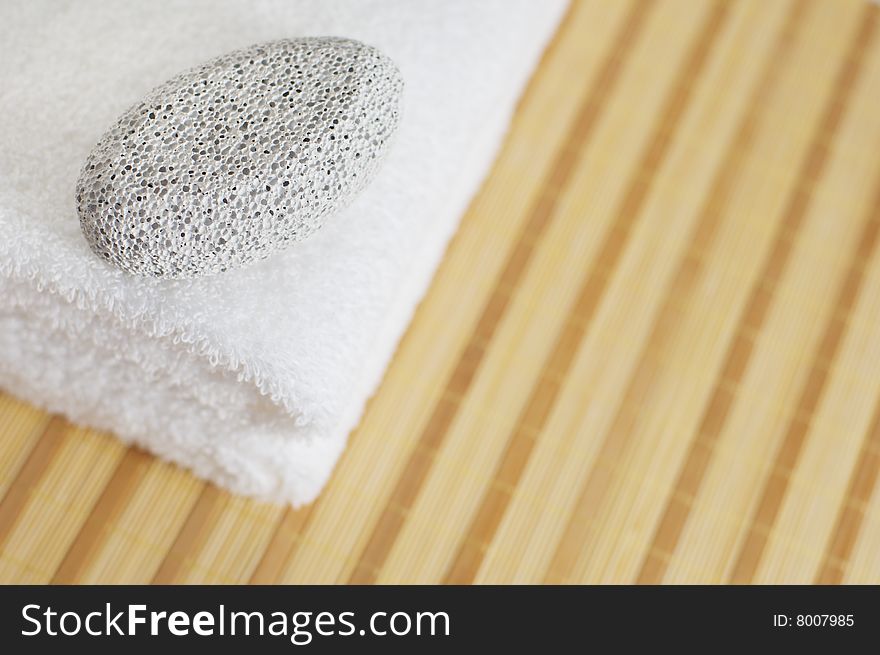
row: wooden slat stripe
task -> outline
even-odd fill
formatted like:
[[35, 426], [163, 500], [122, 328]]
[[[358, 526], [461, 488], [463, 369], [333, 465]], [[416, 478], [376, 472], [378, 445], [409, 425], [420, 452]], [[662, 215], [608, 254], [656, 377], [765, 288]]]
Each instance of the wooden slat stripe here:
[[830, 536], [823, 560], [816, 578], [816, 584], [840, 584], [847, 569], [854, 546], [862, 529], [865, 509], [876, 487], [880, 466], [880, 402], [878, 402], [871, 422], [858, 457], [833, 530]]
[[66, 434], [72, 427], [61, 417], [53, 416], [42, 435], [16, 476], [0, 503], [0, 551], [10, 535], [21, 513], [58, 451]]
[[0, 443], [0, 500], [4, 496], [31, 452], [47, 429], [52, 417], [7, 395], [0, 393]]
[[[651, 17], [634, 49], [594, 136], [577, 161], [573, 177], [560, 198], [559, 211], [536, 250], [529, 267], [493, 340], [487, 346], [486, 358], [439, 452], [431, 453], [434, 463], [378, 576], [379, 584], [409, 580], [432, 582], [443, 580], [461, 543], [462, 531], [469, 525], [543, 365], [563, 326], [587, 272], [591, 270], [632, 176], [646, 148], [685, 57], [713, 4], [704, 2], [696, 11], [688, 0], [664, 2]], [[724, 56], [713, 56], [695, 91], [679, 131], [679, 135], [658, 172], [650, 198], [614, 275], [577, 361], [596, 372], [610, 349], [598, 348], [597, 358], [585, 354], [588, 346], [605, 341], [604, 322], [623, 303], [628, 304], [638, 293], [617, 292], [650, 257], [671, 262], [652, 246], [670, 244], [673, 240], [644, 239], [646, 233], [658, 228], [668, 235], [676, 230], [661, 228], [667, 217], [673, 225], [694, 211], [678, 211], [678, 203], [692, 204], [708, 175], [701, 171], [694, 176], [695, 183], [685, 190], [673, 184], [675, 169], [685, 170], [694, 158], [706, 157], [707, 149], [693, 147], [705, 137], [714, 140], [713, 127], [732, 112], [721, 101], [719, 73], [734, 83], [742, 74], [733, 73], [733, 65], [723, 66]], [[499, 535], [519, 505], [540, 499], [550, 515], [559, 505], [547, 486], [526, 492], [522, 488], [544, 449], [568, 440], [569, 430], [551, 429], [547, 423], [498, 531]], [[720, 52], [749, 37], [737, 27], [759, 12], [751, 0], [731, 8], [732, 17], [715, 50]], [[550, 420], [558, 420], [572, 394], [581, 406], [596, 406], [596, 399], [571, 373], [556, 401]], [[494, 562], [511, 561], [494, 547], [494, 541], [479, 576]], [[495, 224], [504, 221], [504, 215], [489, 208], [484, 223]], [[605, 49], [595, 49], [586, 65], [596, 66]], [[470, 334], [470, 324], [458, 327], [462, 335]], [[613, 28], [604, 26], [607, 35], [616, 31], [621, 14]], [[627, 324], [634, 329], [643, 321], [633, 320]], [[615, 338], [624, 339], [622, 331], [615, 331]], [[534, 176], [528, 183], [541, 182]]]
[[[819, 346], [812, 359], [808, 375], [792, 413], [781, 445], [777, 452], [771, 471], [762, 489], [759, 503], [750, 521], [748, 529], [732, 570], [731, 581], [737, 583], [751, 582], [761, 559], [768, 537], [784, 500], [789, 484], [790, 474], [796, 467], [810, 428], [810, 421], [823, 397], [834, 361], [838, 353], [847, 328], [847, 319], [859, 296], [864, 278], [864, 265], [874, 254], [880, 230], [880, 179], [877, 181], [877, 195], [836, 298], [833, 311], [826, 324]], [[854, 54], [854, 62], [861, 62], [863, 53], [875, 34], [876, 14], [871, 12], [870, 19], [864, 22], [857, 43], [859, 47]], [[849, 79], [854, 80], [859, 72], [856, 63]]]
[[[680, 308], [692, 295], [698, 277], [702, 275], [710, 262], [699, 255], [709, 250], [717, 235], [722, 216], [720, 209], [727, 203], [753, 143], [759, 118], [765, 105], [764, 100], [776, 83], [780, 73], [789, 60], [796, 31], [810, 3], [803, 0], [794, 5], [780, 33], [766, 66], [747, 103], [749, 109], [744, 116], [731, 143], [731, 148], [718, 172], [700, 213], [700, 217], [655, 324], [643, 350], [622, 404], [611, 432], [621, 429], [630, 432], [632, 425], [622, 425], [630, 414], [623, 409], [636, 403], [641, 387], [651, 378], [658, 362], [650, 353], [661, 352], [680, 314]], [[643, 584], [660, 582], [668, 559], [658, 556], [671, 546], [666, 540], [676, 539], [683, 526], [682, 513], [675, 511], [679, 508], [668, 504], [647, 550], [648, 554], [636, 581]], [[684, 486], [681, 476], [675, 488]]]
[[146, 475], [152, 460], [150, 455], [136, 448], [129, 448], [122, 458], [87, 519], [83, 524], [52, 579], [53, 584], [72, 584], [76, 582], [105, 537], [107, 528], [113, 524], [122, 512], [134, 491]]
[[482, 563], [487, 545], [492, 541], [510, 501], [510, 490], [518, 484], [530, 455], [565, 381], [577, 350], [605, 294], [611, 272], [615, 270], [652, 187], [653, 173], [657, 170], [675, 136], [680, 119], [688, 105], [693, 88], [706, 62], [729, 9], [729, 3], [719, 1], [708, 14], [673, 83], [654, 131], [634, 171], [594, 264], [586, 276], [558, 338], [542, 368], [493, 476], [493, 482], [487, 489], [465, 534], [455, 558], [445, 577], [446, 583], [463, 584], [472, 582]]
[[266, 547], [260, 560], [252, 574], [249, 583], [254, 584], [271, 584], [277, 581], [285, 565], [294, 554], [299, 538], [318, 502], [311, 505], [294, 510], [289, 508], [278, 523], [276, 530]]
[[241, 584], [248, 580], [259, 563], [268, 542], [277, 527], [283, 511], [278, 505], [256, 502], [246, 498], [230, 496], [219, 511], [211, 519], [208, 537], [198, 550], [191, 564], [175, 581], [186, 584]]
[[[600, 463], [611, 460], [624, 444], [612, 440], [604, 443], [596, 460], [598, 464], [592, 470], [582, 487], [574, 508], [545, 575], [545, 582], [555, 583], [567, 580], [574, 563], [574, 556], [578, 549], [570, 548], [570, 544], [582, 544], [589, 525], [589, 515], [597, 499], [604, 494], [610, 482], [611, 470]], [[687, 94], [707, 57], [717, 34], [720, 30], [728, 7], [727, 3], [719, 3], [709, 16], [703, 34], [682, 69], [677, 94], [672, 97], [670, 106], [666, 112], [665, 120], [677, 119], [686, 107]], [[632, 196], [635, 202], [621, 213], [621, 220], [634, 221], [648, 190], [649, 178], [640, 181], [640, 185], [633, 189]], [[662, 156], [673, 132], [673, 123], [667, 123], [658, 135], [659, 139], [650, 146], [657, 154], [648, 153], [651, 157]], [[600, 299], [606, 278], [598, 274], [599, 279], [591, 283], [597, 286], [595, 291], [585, 286], [583, 300], [594, 310]], [[655, 170], [654, 165], [644, 170]]]
[[622, 24], [615, 41], [615, 45], [605, 58], [592, 89], [579, 109], [567, 139], [568, 147], [560, 151], [543, 186], [544, 190], [531, 209], [522, 231], [482, 311], [476, 327], [461, 355], [446, 385], [448, 393], [442, 395], [420, 437], [419, 442], [396, 485], [359, 558], [358, 563], [349, 579], [351, 583], [375, 582], [377, 571], [385, 561], [403, 524], [402, 508], [410, 508], [427, 476], [432, 461], [423, 454], [439, 448], [458, 410], [458, 403], [452, 401], [453, 394], [460, 395], [468, 389], [483, 359], [486, 343], [491, 340], [506, 311], [510, 301], [509, 290], [516, 289], [528, 265], [537, 243], [556, 214], [559, 192], [566, 187], [572, 175], [577, 157], [589, 139], [619, 76], [631, 47], [639, 35], [653, 3], [634, 3]]
[[168, 552], [197, 499], [202, 485], [191, 473], [152, 457], [146, 475], [139, 481], [136, 492], [126, 500], [124, 509], [120, 515], [104, 526], [104, 532], [86, 566], [78, 575], [78, 583], [91, 583], [106, 581], [124, 581], [137, 584], [145, 584], [151, 581]]
[[740, 318], [710, 399], [707, 404], [676, 483], [667, 503], [660, 523], [639, 575], [640, 582], [656, 582], [662, 580], [669, 563], [668, 557], [674, 552], [687, 520], [690, 506], [684, 499], [696, 497], [713, 455], [712, 444], [717, 443], [734, 400], [732, 390], [740, 383], [749, 363], [754, 347], [754, 337], [762, 328], [772, 300], [772, 290], [786, 267], [793, 247], [793, 238], [802, 224], [814, 190], [826, 163], [829, 147], [840, 122], [843, 108], [856, 79], [862, 56], [868, 46], [873, 31], [874, 13], [868, 10], [861, 22], [861, 28], [842, 63], [817, 130], [801, 167], [768, 256], [750, 292], [749, 299]]
[[4, 539], [3, 558], [11, 570], [17, 569], [22, 581], [42, 584], [49, 582], [82, 524], [90, 514], [99, 495], [126, 449], [119, 441], [87, 429], [69, 427], [64, 433], [47, 467], [34, 482], [33, 487], [19, 513], [13, 528]]
[[[759, 503], [752, 518], [730, 574], [730, 581], [737, 583], [751, 582], [763, 554], [769, 532], [772, 528], [788, 487], [789, 473], [795, 468], [809, 430], [809, 421], [820, 401], [825, 390], [831, 363], [836, 356], [846, 329], [846, 318], [858, 297], [863, 278], [862, 264], [872, 257], [877, 240], [878, 226], [876, 213], [871, 213], [837, 298], [834, 308], [810, 367], [810, 372], [793, 411], [782, 444], [776, 454], [773, 466], [761, 492]], [[848, 99], [863, 66], [865, 54], [876, 36], [877, 14], [872, 6], [866, 5], [859, 31], [845, 60], [832, 96], [820, 135], [820, 144], [812, 150], [804, 168], [811, 180], [819, 180], [830, 150], [834, 135], [843, 115]], [[796, 198], [800, 198], [798, 222], [805, 212], [812, 194], [812, 186], [801, 189]], [[774, 279], [778, 279], [792, 244], [788, 240], [784, 258], [779, 263]]]
[[205, 484], [174, 542], [152, 580], [153, 584], [171, 584], [176, 582], [183, 572], [190, 566], [199, 547], [206, 539], [210, 531], [211, 522], [219, 510], [226, 497], [225, 493], [212, 484]]

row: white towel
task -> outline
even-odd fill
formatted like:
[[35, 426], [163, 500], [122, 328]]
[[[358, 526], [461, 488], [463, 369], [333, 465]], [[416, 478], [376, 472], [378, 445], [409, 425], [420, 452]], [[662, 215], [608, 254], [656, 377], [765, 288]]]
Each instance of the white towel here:
[[[378, 382], [467, 205], [493, 160], [521, 91], [562, 15], [564, 0], [199, 1], [78, 2], [5, 0], [0, 10], [0, 387], [76, 422], [111, 431], [234, 492], [298, 505], [312, 500], [323, 486]], [[114, 269], [92, 255], [79, 231], [72, 190], [83, 160], [99, 137], [125, 109], [170, 76], [219, 54], [260, 41], [306, 35], [343, 35], [377, 46], [398, 63], [406, 83], [402, 124], [380, 174], [365, 192], [312, 239], [249, 268], [195, 281], [164, 281], [134, 277]]]

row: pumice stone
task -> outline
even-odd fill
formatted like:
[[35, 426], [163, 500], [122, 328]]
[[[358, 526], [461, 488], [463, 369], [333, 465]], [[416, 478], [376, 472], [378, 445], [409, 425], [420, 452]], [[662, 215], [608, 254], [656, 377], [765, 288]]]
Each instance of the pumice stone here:
[[338, 38], [300, 38], [260, 44], [220, 57], [167, 81], [122, 115], [88, 155], [76, 186], [76, 201], [82, 230], [93, 252], [129, 273], [164, 278], [186, 278], [217, 273], [247, 264], [313, 234], [329, 216], [347, 204], [375, 173], [398, 123], [402, 80], [394, 63], [374, 48], [353, 40]]

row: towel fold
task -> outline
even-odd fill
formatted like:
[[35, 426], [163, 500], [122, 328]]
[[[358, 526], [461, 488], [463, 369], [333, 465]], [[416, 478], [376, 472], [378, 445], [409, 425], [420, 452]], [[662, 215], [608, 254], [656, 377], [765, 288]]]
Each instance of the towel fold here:
[[[322, 488], [424, 292], [464, 209], [491, 164], [522, 88], [562, 15], [564, 0], [309, 1], [63, 2], [4, 2], [0, 8], [0, 313], [0, 387], [76, 422], [108, 430], [232, 491], [296, 505], [312, 500]], [[114, 269], [91, 254], [79, 230], [72, 191], [82, 162], [99, 137], [125, 109], [174, 74], [227, 51], [261, 41], [305, 35], [342, 35], [377, 46], [397, 63], [406, 82], [402, 123], [382, 170], [369, 188], [315, 237], [248, 268], [202, 279], [177, 281], [138, 278]]]

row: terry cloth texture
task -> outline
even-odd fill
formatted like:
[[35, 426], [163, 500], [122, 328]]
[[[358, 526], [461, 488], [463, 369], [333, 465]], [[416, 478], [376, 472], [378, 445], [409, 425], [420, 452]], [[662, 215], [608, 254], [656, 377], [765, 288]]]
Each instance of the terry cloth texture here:
[[[491, 164], [521, 92], [564, 11], [563, 0], [345, 1], [55, 2], [41, 1], [0, 4], [0, 387], [76, 422], [108, 430], [232, 491], [296, 505], [313, 500], [323, 486], [377, 384], [468, 203]], [[369, 188], [315, 237], [248, 268], [202, 279], [177, 281], [133, 277], [111, 267], [91, 254], [80, 232], [74, 202], [74, 184], [87, 153], [120, 114], [168, 77], [220, 54], [261, 41], [309, 35], [342, 35], [377, 46], [398, 64], [406, 84], [401, 126], [381, 171]]]

